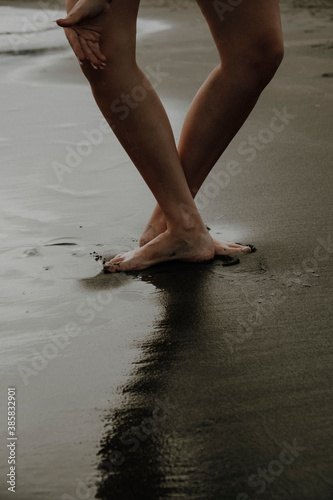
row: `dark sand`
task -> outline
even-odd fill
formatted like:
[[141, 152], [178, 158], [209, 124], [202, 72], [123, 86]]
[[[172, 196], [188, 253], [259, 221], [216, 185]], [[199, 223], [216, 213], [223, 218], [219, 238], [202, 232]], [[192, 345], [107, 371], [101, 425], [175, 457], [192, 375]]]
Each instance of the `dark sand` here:
[[[276, 76], [243, 129], [207, 181], [199, 201], [204, 219], [216, 235], [257, 246], [258, 252], [241, 257], [240, 265], [226, 268], [221, 261], [200, 265], [173, 263], [132, 275], [104, 275], [91, 253], [107, 256], [135, 247], [154, 200], [111, 133], [74, 168], [60, 179], [55, 176], [54, 162], [64, 163], [68, 144], [74, 148], [84, 137], [83, 131], [100, 127], [100, 115], [70, 53], [8, 57], [2, 61], [1, 106], [4, 126], [2, 142], [1, 297], [3, 305], [1, 371], [1, 444], [6, 445], [6, 396], [9, 385], [17, 388], [18, 430], [17, 500], [66, 500], [94, 498], [124, 500], [190, 499], [211, 500], [329, 500], [333, 498], [332, 450], [332, 320], [331, 291], [333, 260], [332, 221], [333, 149], [332, 140], [333, 110], [332, 11], [312, 12], [282, 4], [286, 57]], [[173, 9], [171, 2], [168, 8], [142, 8], [142, 16], [172, 22], [172, 29], [142, 38], [139, 45], [139, 64], [168, 73], [158, 87], [178, 139], [183, 117], [196, 90], [218, 60], [207, 29], [197, 8]], [[3, 479], [8, 471], [5, 453], [1, 465], [1, 499], [12, 498]], [[250, 136], [259, 137], [260, 151], [244, 154]], [[236, 176], [226, 176], [227, 163], [239, 162]], [[281, 130], [272, 132], [270, 125], [279, 112], [288, 117], [273, 122]]]

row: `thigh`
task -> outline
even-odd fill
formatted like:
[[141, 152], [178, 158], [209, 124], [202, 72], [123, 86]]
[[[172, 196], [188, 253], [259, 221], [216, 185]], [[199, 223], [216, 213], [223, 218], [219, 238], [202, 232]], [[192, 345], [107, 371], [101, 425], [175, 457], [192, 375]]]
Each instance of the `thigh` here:
[[112, 0], [107, 16], [105, 17], [101, 40], [101, 48], [106, 57], [131, 58], [135, 59], [137, 20], [140, 0]]
[[241, 50], [255, 44], [267, 42], [282, 43], [282, 31], [279, 4], [279, 0], [196, 0], [207, 21], [220, 54], [220, 56], [226, 56], [231, 53]]

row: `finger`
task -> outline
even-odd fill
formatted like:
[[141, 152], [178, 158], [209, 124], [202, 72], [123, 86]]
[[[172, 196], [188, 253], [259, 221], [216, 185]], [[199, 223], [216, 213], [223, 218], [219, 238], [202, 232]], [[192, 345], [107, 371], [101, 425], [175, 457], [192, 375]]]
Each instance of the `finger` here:
[[95, 69], [97, 69], [100, 63], [99, 59], [96, 57], [94, 53], [90, 48], [86, 40], [82, 37], [81, 36], [80, 43], [81, 41], [81, 46], [84, 52], [85, 56], [85, 57], [91, 64]]
[[106, 58], [101, 52], [100, 50], [99, 43], [97, 42], [93, 42], [89, 40], [88, 39], [87, 43], [89, 47], [95, 56], [98, 60], [99, 61], [99, 65], [104, 66], [105, 66]]
[[70, 29], [65, 30], [67, 38], [71, 46], [74, 53], [78, 59], [80, 63], [81, 65], [85, 59], [86, 59], [85, 54], [81, 46], [79, 38], [77, 34], [74, 30]]

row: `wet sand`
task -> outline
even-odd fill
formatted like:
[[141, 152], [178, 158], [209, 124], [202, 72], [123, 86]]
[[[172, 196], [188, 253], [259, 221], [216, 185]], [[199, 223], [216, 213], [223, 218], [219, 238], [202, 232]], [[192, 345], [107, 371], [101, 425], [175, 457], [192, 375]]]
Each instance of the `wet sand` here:
[[[180, 499], [258, 499], [327, 500], [333, 497], [332, 462], [332, 324], [331, 289], [333, 261], [332, 224], [332, 114], [333, 108], [332, 11], [292, 9], [289, 3], [282, 5], [286, 50], [284, 62], [247, 122], [207, 180], [197, 201], [204, 219], [213, 233], [240, 242], [254, 244], [259, 251], [242, 257], [238, 266], [225, 267], [221, 261], [200, 265], [172, 263], [134, 274], [104, 275], [98, 256], [107, 257], [136, 246], [154, 200], [114, 137], [109, 133], [70, 52], [9, 56], [2, 58], [1, 104], [3, 128], [0, 145], [2, 152], [0, 253], [2, 318], [1, 341], [1, 443], [7, 443], [5, 404], [8, 386], [17, 388], [17, 499], [68, 500], [86, 498], [133, 500]], [[139, 40], [139, 63], [155, 80], [178, 139], [184, 115], [198, 87], [218, 60], [207, 28], [197, 8], [175, 9], [171, 4], [164, 8], [142, 8], [142, 17], [170, 22], [169, 28]], [[1, 499], [11, 498], [4, 480], [9, 465], [1, 460]]]

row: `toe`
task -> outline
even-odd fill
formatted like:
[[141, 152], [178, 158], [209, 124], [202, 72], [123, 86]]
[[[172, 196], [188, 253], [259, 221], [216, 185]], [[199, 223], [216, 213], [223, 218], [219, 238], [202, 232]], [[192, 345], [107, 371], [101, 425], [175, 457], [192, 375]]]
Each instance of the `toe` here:
[[120, 266], [123, 261], [123, 256], [120, 254], [104, 264], [103, 269], [104, 272], [107, 273], [119, 272], [120, 270]]
[[105, 265], [111, 265], [113, 264], [122, 262], [124, 260], [124, 256], [123, 254], [119, 254], [117, 255], [109, 261], [105, 263], [107, 264]]
[[108, 262], [110, 263], [106, 263], [103, 268], [104, 273], [112, 273], [119, 272], [120, 270], [120, 263], [112, 263]]
[[215, 249], [216, 255], [226, 255], [233, 254], [250, 253], [255, 251], [255, 248], [251, 245], [244, 245], [240, 243], [234, 243], [227, 241], [222, 241], [214, 240], [215, 245]]
[[247, 252], [251, 251], [251, 249], [248, 245], [244, 245], [239, 243], [233, 243], [227, 242], [227, 248], [234, 251], [235, 250], [241, 252]]
[[249, 248], [245, 247], [239, 247], [235, 248], [231, 248], [230, 250], [230, 253], [240, 254], [241, 253], [247, 253], [251, 250]]
[[241, 243], [236, 243], [239, 245], [241, 245], [247, 249], [246, 251], [251, 252], [249, 253], [253, 253], [257, 251], [256, 247], [254, 247], [254, 246], [250, 244], [246, 245], [242, 245]]
[[228, 247], [231, 249], [239, 249], [248, 248], [242, 245], [236, 244], [230, 244], [232, 243], [228, 244]]

